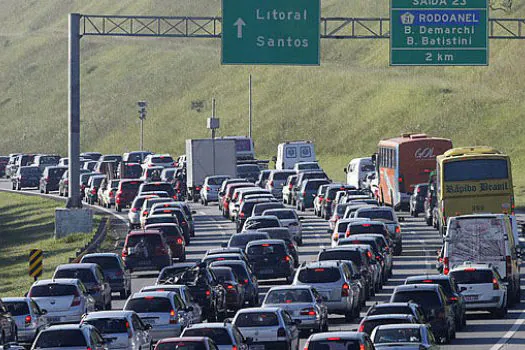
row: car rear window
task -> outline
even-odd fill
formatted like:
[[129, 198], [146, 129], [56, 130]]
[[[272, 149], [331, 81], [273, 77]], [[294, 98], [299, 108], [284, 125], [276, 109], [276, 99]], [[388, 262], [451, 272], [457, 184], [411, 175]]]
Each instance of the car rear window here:
[[127, 182], [122, 182], [121, 185], [120, 184], [122, 190], [131, 191], [138, 191], [138, 189], [141, 184], [141, 182], [137, 181], [129, 181]]
[[449, 280], [445, 279], [420, 279], [416, 280], [410, 280], [405, 283], [408, 284], [419, 284], [423, 283], [436, 284], [441, 285], [445, 293], [445, 294], [449, 295], [453, 293]]
[[268, 234], [236, 234], [231, 237], [229, 245], [232, 247], [244, 247], [251, 241], [259, 240], [268, 238]]
[[441, 302], [439, 296], [435, 291], [429, 290], [412, 290], [410, 291], [404, 291], [396, 292], [392, 298], [391, 302], [406, 302], [411, 301], [416, 303], [420, 305], [424, 309], [429, 310], [429, 309], [441, 306]]
[[406, 306], [390, 306], [386, 307], [376, 307], [371, 310], [368, 314], [370, 316], [378, 315], [393, 314], [405, 314], [412, 315], [412, 312], [410, 308]]
[[309, 290], [305, 289], [284, 289], [280, 290], [269, 291], [267, 299], [266, 297], [265, 303], [273, 304], [306, 303], [312, 302], [313, 300], [312, 296]]
[[356, 218], [357, 217], [368, 218], [373, 220], [376, 219], [382, 219], [390, 221], [394, 221], [394, 218], [391, 210], [360, 210], [357, 214]]
[[421, 343], [421, 336], [419, 328], [403, 328], [402, 331], [399, 329], [381, 329], [376, 331], [374, 339], [374, 344], [389, 343]]
[[287, 179], [291, 174], [292, 173], [286, 172], [274, 172], [273, 175], [273, 180], [282, 181]]
[[356, 234], [375, 233], [383, 233], [384, 231], [384, 225], [363, 223], [364, 224], [353, 224], [349, 225], [349, 230], [351, 234]]
[[[178, 229], [176, 225], [161, 226], [157, 226], [153, 225], [152, 229], [158, 230], [162, 232], [163, 232], [166, 237], [179, 237], [181, 236], [181, 232]], [[148, 229], [150, 228], [148, 225]]]
[[278, 217], [278, 219], [286, 220], [295, 219], [297, 219], [296, 218], [293, 211], [289, 210], [291, 211], [277, 210], [279, 211], [271, 211], [265, 212], [265, 215], [272, 215]]
[[259, 245], [253, 245], [248, 248], [247, 254], [252, 255], [250, 256], [271, 255], [285, 255], [285, 249], [283, 245], [279, 244], [261, 244]]
[[160, 274], [158, 278], [160, 281], [164, 281], [170, 278], [180, 277], [184, 272], [185, 271], [191, 268], [191, 266], [187, 266], [181, 267], [183, 266], [179, 267], [173, 267], [165, 270]]
[[248, 219], [248, 220], [245, 224], [244, 228], [247, 229], [254, 230], [262, 228], [273, 227], [280, 227], [279, 221], [276, 219], [265, 218], [263, 219]]
[[169, 192], [167, 193], [173, 192], [173, 188], [171, 184], [166, 183], [162, 183], [154, 184], [156, 183], [151, 183], [149, 184], [144, 184], [142, 187], [142, 192], [156, 191], [162, 191]]
[[341, 339], [337, 337], [332, 337], [335, 339], [325, 340], [311, 341], [308, 346], [308, 350], [358, 350], [363, 349], [359, 340], [347, 340]]
[[211, 339], [218, 345], [232, 345], [232, 340], [226, 329], [222, 328], [188, 328], [184, 330], [183, 337], [188, 337], [192, 336], [199, 337], [197, 336], [207, 337]]
[[259, 167], [256, 165], [244, 165], [242, 166], [238, 166], [237, 169], [238, 174], [257, 173], [261, 172], [260, 171]]
[[231, 264], [219, 262], [215, 266], [215, 263], [212, 264], [213, 267], [217, 267], [221, 266], [229, 267], [234, 271], [234, 275], [237, 276], [237, 277], [239, 281], [248, 279], [248, 272], [245, 267], [241, 264]]
[[473, 284], [492, 283], [493, 276], [492, 271], [486, 270], [465, 271], [460, 270], [458, 271], [454, 271], [450, 272], [450, 276], [455, 279], [457, 284]]
[[278, 326], [279, 322], [276, 313], [272, 312], [246, 312], [238, 315], [234, 324], [238, 327], [267, 327]]
[[82, 259], [82, 263], [94, 263], [98, 264], [101, 268], [105, 270], [114, 269], [120, 269], [121, 267], [119, 262], [117, 258], [116, 257], [102, 256], [94, 256], [92, 257], [86, 257]]
[[104, 178], [98, 177], [93, 179], [92, 186], [99, 187], [101, 183]]
[[327, 181], [308, 181], [305, 186], [305, 189], [308, 190], [317, 190], [319, 186], [320, 186], [327, 183]]
[[341, 279], [341, 274], [338, 268], [332, 267], [322, 267], [318, 268], [306, 268], [299, 271], [298, 280], [303, 283], [332, 283], [337, 281]]
[[148, 245], [156, 246], [160, 246], [161, 244], [161, 238], [159, 234], [150, 234], [146, 235], [136, 235], [128, 236], [127, 246], [133, 246], [141, 242], [143, 242]]
[[101, 318], [99, 319], [95, 319], [87, 320], [83, 323], [86, 323], [92, 325], [101, 333], [105, 334], [112, 333], [127, 333], [127, 329], [126, 325], [127, 321], [126, 319], [106, 318]]
[[6, 307], [9, 313], [13, 316], [17, 316], [26, 315], [30, 313], [28, 305], [26, 302], [3, 302]]
[[168, 156], [161, 156], [157, 157], [152, 157], [151, 160], [152, 163], [172, 163], [174, 162], [172, 157]]
[[156, 350], [206, 350], [206, 345], [204, 345], [204, 342], [183, 340], [179, 341], [169, 340], [171, 341], [169, 341], [165, 343], [158, 343], [155, 347]]
[[137, 313], [165, 313], [169, 312], [173, 308], [169, 299], [164, 297], [145, 296], [134, 298], [129, 300], [125, 307], [125, 310], [131, 310]]
[[128, 178], [139, 178], [142, 174], [143, 170], [140, 164], [124, 164], [122, 168], [123, 172], [124, 173], [120, 175], [123, 175]]
[[222, 177], [220, 178], [208, 178], [208, 182], [206, 182], [210, 185], [212, 185], [216, 186], [221, 185], [223, 181], [227, 179], [226, 177]]
[[71, 329], [73, 330], [58, 330], [44, 331], [39, 334], [38, 339], [34, 345], [35, 348], [55, 348], [78, 347], [85, 347], [87, 346], [85, 338], [81, 330]]
[[235, 281], [237, 280], [231, 268], [225, 267], [212, 267], [211, 270], [217, 278], [224, 278], [225, 281]]
[[54, 178], [58, 178], [62, 177], [63, 173], [68, 169], [56, 168], [50, 168], [52, 169], [48, 169], [48, 176]]
[[29, 294], [30, 297], [47, 297], [69, 296], [77, 293], [77, 289], [75, 285], [55, 284], [48, 284], [46, 285], [40, 285], [32, 287]]
[[40, 169], [36, 167], [30, 167], [26, 168], [21, 168], [20, 172], [22, 173], [20, 174], [26, 174], [35, 175], [40, 174]]
[[403, 318], [404, 319], [388, 318], [383, 318], [385, 319], [375, 320], [365, 320], [364, 323], [364, 332], [370, 335], [374, 329], [376, 327], [382, 325], [397, 324], [408, 323], [406, 322], [411, 323], [410, 322]]
[[95, 283], [96, 281], [95, 277], [92, 271], [88, 269], [62, 269], [57, 271], [54, 275], [54, 278], [75, 278], [80, 280], [84, 283]]
[[352, 261], [358, 265], [362, 264], [362, 253], [357, 250], [337, 250], [335, 251], [324, 251], [319, 254], [318, 261], [335, 260], [348, 260]]

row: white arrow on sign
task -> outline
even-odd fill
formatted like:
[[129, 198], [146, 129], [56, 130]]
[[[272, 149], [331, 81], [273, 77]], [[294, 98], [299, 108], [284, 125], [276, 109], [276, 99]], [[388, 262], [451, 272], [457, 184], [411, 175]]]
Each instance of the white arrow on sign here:
[[238, 18], [236, 22], [234, 24], [237, 28], [237, 38], [242, 38], [243, 36], [242, 28], [246, 25], [242, 18]]

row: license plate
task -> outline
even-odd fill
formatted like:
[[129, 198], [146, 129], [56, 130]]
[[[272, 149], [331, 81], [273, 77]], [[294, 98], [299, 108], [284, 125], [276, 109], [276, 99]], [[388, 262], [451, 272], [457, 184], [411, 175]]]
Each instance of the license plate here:
[[465, 296], [465, 301], [477, 301], [479, 297], [478, 295], [465, 295], [464, 298]]
[[150, 265], [149, 264], [149, 262], [144, 260], [140, 260], [137, 265], [142, 266]]
[[144, 322], [145, 323], [153, 325], [156, 323], [155, 319], [142, 318], [142, 319]]
[[[261, 268], [260, 273], [265, 274], [273, 273], [273, 269], [262, 269]], [[264, 349], [264, 346], [263, 347]]]
[[61, 318], [62, 317], [47, 317], [47, 321], [52, 323], [55, 322], [60, 322]]
[[249, 350], [264, 350], [265, 348], [265, 346], [263, 345], [250, 345], [249, 348]]

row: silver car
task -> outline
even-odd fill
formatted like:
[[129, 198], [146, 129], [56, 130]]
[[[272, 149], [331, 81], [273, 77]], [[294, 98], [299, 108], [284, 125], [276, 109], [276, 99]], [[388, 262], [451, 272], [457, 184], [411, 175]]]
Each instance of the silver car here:
[[265, 216], [274, 216], [278, 217], [282, 227], [287, 227], [291, 235], [295, 242], [301, 247], [303, 240], [301, 218], [299, 217], [294, 209], [267, 209], [260, 215]]
[[328, 331], [328, 310], [322, 299], [321, 295], [313, 288], [309, 286], [280, 286], [273, 287], [268, 291], [262, 304], [262, 307], [279, 307], [288, 312], [295, 321], [299, 320], [297, 327], [300, 329], [312, 330], [314, 332], [324, 332]]
[[83, 314], [95, 311], [95, 301], [93, 297], [89, 295], [83, 283], [78, 279], [53, 279], [51, 280], [41, 280], [34, 282], [29, 291], [28, 296], [34, 300], [42, 310], [46, 310], [45, 320], [50, 324], [59, 323], [79, 323]]
[[204, 183], [200, 192], [201, 203], [206, 206], [210, 202], [214, 201], [218, 201], [218, 194], [222, 184], [224, 180], [231, 178], [227, 175], [216, 175], [214, 176], [209, 176], [205, 178]]
[[436, 350], [440, 348], [437, 344], [434, 336], [428, 324], [412, 324], [393, 324], [376, 326], [371, 334], [371, 338], [374, 343], [376, 349], [410, 349], [417, 350], [421, 349], [430, 350]]
[[135, 312], [131, 311], [122, 311], [105, 311], [90, 313], [85, 316], [81, 321], [81, 325], [92, 325], [100, 332], [106, 343], [109, 349], [125, 349], [136, 350], [151, 349], [153, 343], [149, 332], [151, 326], [145, 324]]
[[3, 298], [2, 300], [7, 309], [16, 322], [19, 343], [32, 343], [36, 336], [40, 331], [48, 326], [45, 316], [47, 310], [41, 310], [36, 302], [32, 299], [28, 297], [15, 297], [11, 298]]
[[132, 204], [128, 213], [128, 219], [129, 223], [128, 224], [130, 228], [131, 229], [135, 228], [139, 228], [141, 225], [141, 216], [142, 206], [145, 200], [149, 198], [155, 198], [159, 196], [157, 195], [146, 195], [142, 196], [136, 196], [132, 203]]
[[183, 318], [187, 319], [189, 324], [193, 324], [202, 322], [202, 309], [200, 305], [195, 301], [190, 292], [189, 288], [185, 285], [174, 285], [167, 284], [163, 285], [146, 286], [142, 288], [139, 292], [145, 292], [162, 291], [173, 292], [177, 294], [177, 298], [180, 298], [183, 305], [183, 309], [181, 309], [180, 313]]
[[154, 341], [168, 337], [180, 336], [183, 326], [179, 310], [175, 301], [175, 293], [171, 292], [140, 292], [132, 295], [126, 302], [123, 310], [128, 310], [135, 311], [145, 323], [152, 326], [150, 333]]
[[270, 174], [266, 183], [265, 188], [270, 191], [275, 198], [282, 199], [283, 197], [283, 187], [287, 181], [288, 177], [296, 174], [296, 172], [292, 170], [271, 170]]
[[67, 324], [65, 325], [58, 325], [52, 326], [40, 332], [31, 347], [32, 350], [40, 349], [45, 349], [82, 350], [88, 349], [97, 350], [105, 350], [109, 348], [105, 345], [104, 340], [97, 329], [90, 325]]

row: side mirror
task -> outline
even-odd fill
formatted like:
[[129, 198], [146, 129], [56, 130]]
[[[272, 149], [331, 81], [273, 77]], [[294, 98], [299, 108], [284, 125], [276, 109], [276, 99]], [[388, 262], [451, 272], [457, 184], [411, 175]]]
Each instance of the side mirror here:
[[344, 173], [347, 173], [347, 168], [345, 168], [347, 167], [343, 168]]
[[150, 324], [145, 324], [145, 329], [147, 330], [151, 330], [152, 329], [152, 325]]
[[196, 214], [196, 212], [197, 211], [193, 210], [192, 209], [191, 214]]
[[45, 309], [41, 309], [40, 312], [41, 310], [41, 315], [45, 315], [49, 312]]

